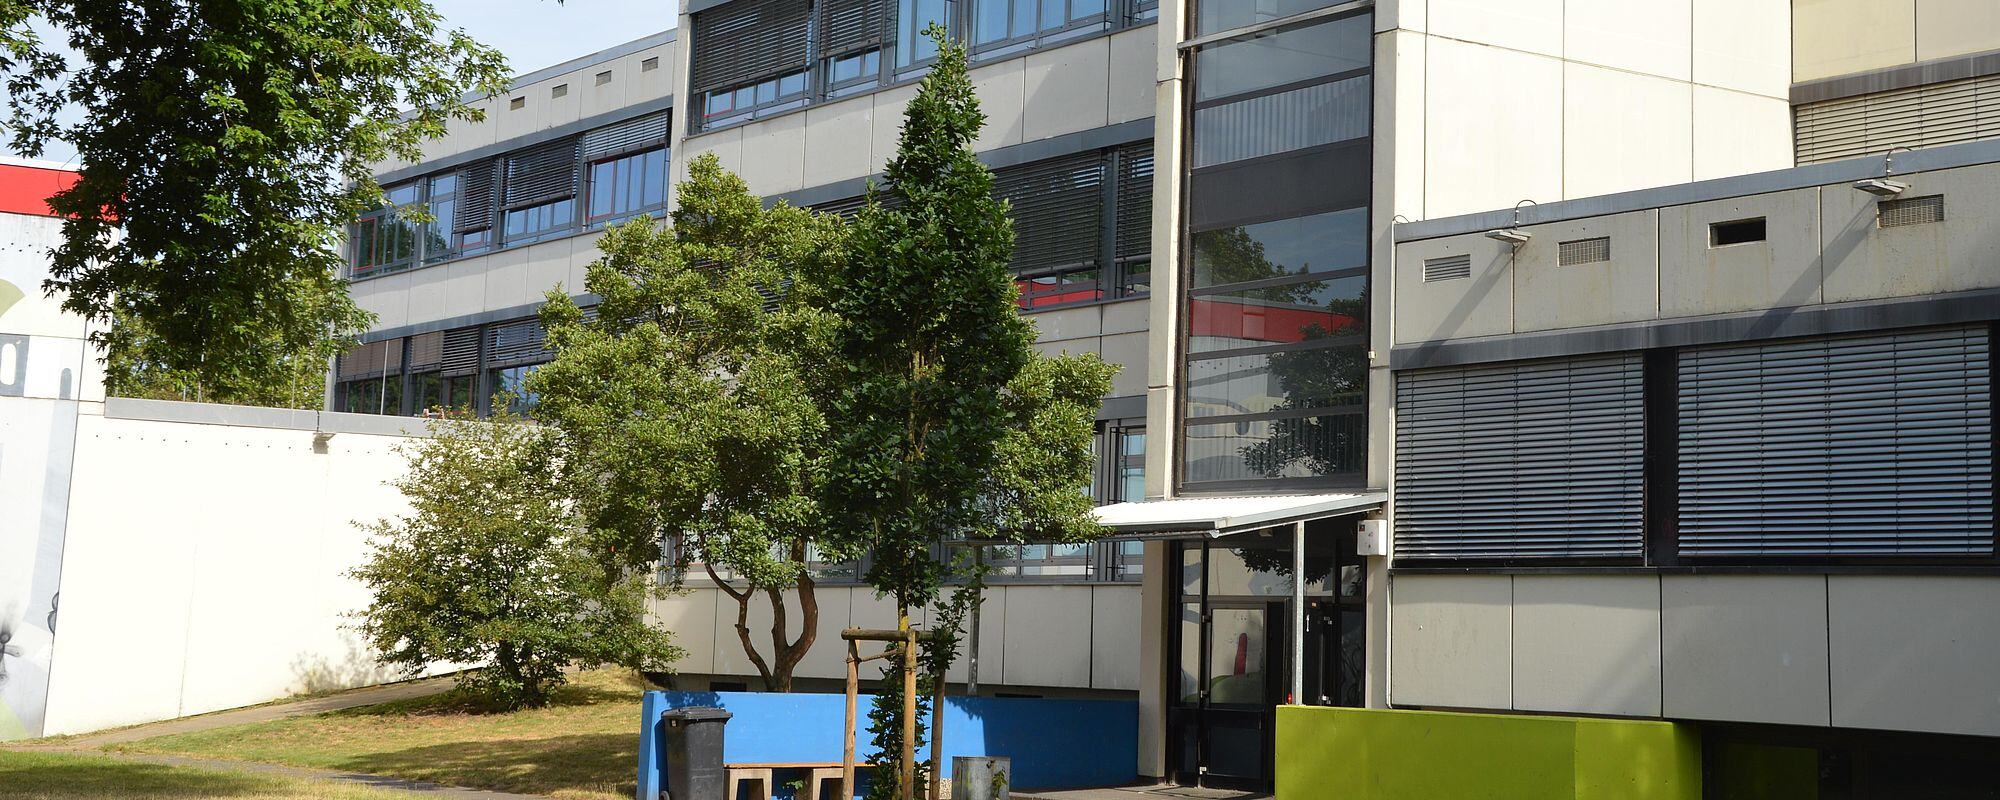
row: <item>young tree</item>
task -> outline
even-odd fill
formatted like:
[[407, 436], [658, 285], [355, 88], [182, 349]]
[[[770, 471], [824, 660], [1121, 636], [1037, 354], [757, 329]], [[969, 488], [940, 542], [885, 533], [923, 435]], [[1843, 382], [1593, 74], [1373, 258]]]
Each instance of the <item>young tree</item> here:
[[[81, 179], [50, 202], [66, 218], [44, 290], [64, 294], [63, 308], [101, 321], [119, 315], [148, 336], [135, 360], [198, 387], [233, 387], [252, 376], [284, 376], [296, 355], [337, 347], [329, 341], [366, 326], [368, 316], [351, 302], [339, 274], [341, 234], [356, 214], [383, 201], [371, 165], [389, 157], [417, 160], [420, 141], [442, 135], [448, 120], [478, 117], [462, 100], [467, 91], [504, 92], [505, 68], [501, 55], [457, 31], [445, 32], [427, 0], [0, 0], [0, 72], [8, 79], [13, 147], [34, 156], [53, 138], [71, 142], [79, 153]], [[69, 56], [43, 45], [29, 23], [37, 19], [66, 43]]]
[[[1005, 205], [992, 196], [992, 175], [969, 149], [984, 121], [968, 78], [965, 50], [935, 25], [926, 33], [939, 42], [939, 56], [908, 107], [897, 154], [886, 167], [885, 182], [854, 222], [829, 295], [840, 320], [839, 353], [844, 385], [828, 416], [835, 441], [825, 506], [835, 534], [874, 554], [867, 581], [896, 602], [900, 628], [909, 629], [909, 613], [936, 600], [948, 569], [931, 552], [940, 541], [1045, 535], [1074, 540], [1097, 534], [1087, 497], [1091, 411], [1107, 388], [1111, 369], [1095, 357], [1042, 359], [1033, 351], [1034, 327], [1016, 309], [1017, 290], [1008, 266], [1015, 238]], [[905, 786], [891, 763], [904, 746], [906, 725], [919, 744], [924, 733], [902, 717], [900, 680], [888, 680], [871, 716], [883, 766], [874, 797], [901, 796], [925, 780], [921, 767]], [[937, 653], [920, 655], [928, 668], [948, 663], [956, 645], [955, 615], [946, 613]]]
[[[790, 691], [794, 669], [817, 638], [818, 604], [809, 558], [845, 559], [852, 553], [820, 538], [826, 527], [818, 500], [828, 451], [828, 427], [822, 408], [831, 391], [832, 317], [825, 309], [823, 277], [840, 231], [839, 219], [781, 205], [768, 210], [711, 155], [692, 162], [669, 229], [644, 218], [614, 228], [598, 242], [604, 257], [587, 270], [586, 288], [603, 299], [591, 320], [560, 290], [552, 291], [542, 314], [557, 358], [528, 379], [539, 400], [536, 415], [555, 435], [564, 486], [575, 498], [611, 563], [637, 568], [660, 557], [662, 540], [673, 542], [678, 567], [700, 561], [719, 589], [737, 602], [737, 638], [769, 690]], [[768, 658], [749, 627], [749, 612], [758, 594], [771, 604]], [[789, 630], [786, 590], [796, 591], [803, 626], [794, 636]], [[718, 566], [733, 573], [741, 588], [717, 575]]]
[[542, 435], [533, 427], [502, 416], [489, 422], [435, 423], [434, 436], [405, 446], [412, 468], [395, 483], [412, 504], [409, 515], [368, 525], [375, 535], [368, 560], [351, 574], [373, 592], [373, 602], [358, 615], [358, 628], [375, 649], [379, 660], [413, 676], [438, 663], [483, 665], [459, 674], [459, 688], [497, 707], [508, 709], [545, 705], [564, 680], [565, 667], [616, 664], [636, 669], [662, 669], [680, 654], [666, 633], [648, 625], [644, 616], [650, 576], [621, 569], [606, 569], [589, 546], [568, 504], [545, 469]]

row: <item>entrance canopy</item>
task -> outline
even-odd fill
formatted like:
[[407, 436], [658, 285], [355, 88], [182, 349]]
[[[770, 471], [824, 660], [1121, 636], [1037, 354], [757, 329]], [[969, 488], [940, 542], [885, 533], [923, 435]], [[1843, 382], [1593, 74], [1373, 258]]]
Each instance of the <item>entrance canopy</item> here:
[[1364, 492], [1337, 494], [1182, 498], [1113, 504], [1095, 508], [1096, 520], [1119, 537], [1164, 539], [1206, 536], [1211, 538], [1258, 529], [1362, 512], [1380, 508], [1386, 501], [1386, 492]]

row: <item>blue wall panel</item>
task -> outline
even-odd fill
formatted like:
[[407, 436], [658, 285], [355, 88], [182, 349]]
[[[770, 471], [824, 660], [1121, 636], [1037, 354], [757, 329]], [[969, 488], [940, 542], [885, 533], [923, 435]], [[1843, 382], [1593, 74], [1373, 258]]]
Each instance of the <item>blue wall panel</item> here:
[[[1138, 712], [1135, 701], [971, 697], [947, 697], [944, 719], [944, 780], [950, 780], [950, 759], [957, 756], [1006, 756], [1012, 759], [1013, 785], [1024, 790], [1123, 785], [1136, 778]], [[727, 723], [724, 751], [726, 763], [839, 762], [842, 754], [841, 728], [844, 718], [844, 698], [833, 694], [732, 692], [647, 692], [642, 705], [639, 798], [656, 798], [664, 784], [659, 716], [664, 710], [687, 707], [720, 707], [734, 715]], [[874, 755], [866, 728], [870, 694], [857, 699], [857, 760], [870, 761]]]

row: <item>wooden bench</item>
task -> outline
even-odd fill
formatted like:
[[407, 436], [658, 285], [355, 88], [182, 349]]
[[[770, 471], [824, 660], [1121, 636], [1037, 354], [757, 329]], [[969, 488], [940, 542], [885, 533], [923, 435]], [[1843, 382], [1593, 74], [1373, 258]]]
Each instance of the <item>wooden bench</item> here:
[[[750, 797], [754, 800], [771, 800], [775, 791], [773, 772], [779, 770], [801, 770], [806, 772], [806, 781], [802, 789], [796, 796], [798, 800], [822, 800], [822, 784], [827, 781], [835, 783], [837, 788], [824, 796], [824, 800], [848, 800], [853, 796], [842, 783], [843, 766], [841, 762], [774, 762], [725, 764], [727, 791], [727, 800], [737, 800], [741, 797], [740, 788], [745, 783], [756, 784]], [[873, 765], [857, 763], [855, 767], [858, 775], [862, 770], [870, 769]]]

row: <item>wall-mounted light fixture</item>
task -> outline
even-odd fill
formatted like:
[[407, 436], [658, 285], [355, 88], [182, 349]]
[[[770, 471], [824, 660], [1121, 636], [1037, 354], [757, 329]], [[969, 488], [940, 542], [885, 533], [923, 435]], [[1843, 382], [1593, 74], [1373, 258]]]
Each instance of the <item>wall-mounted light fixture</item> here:
[[1907, 184], [1882, 178], [1875, 179], [1865, 179], [1854, 182], [1851, 187], [1878, 196], [1890, 197], [1898, 195], [1908, 188]]
[[1515, 228], [1495, 229], [1486, 231], [1484, 235], [1488, 238], [1508, 243], [1512, 246], [1518, 248], [1530, 240], [1532, 234]]

